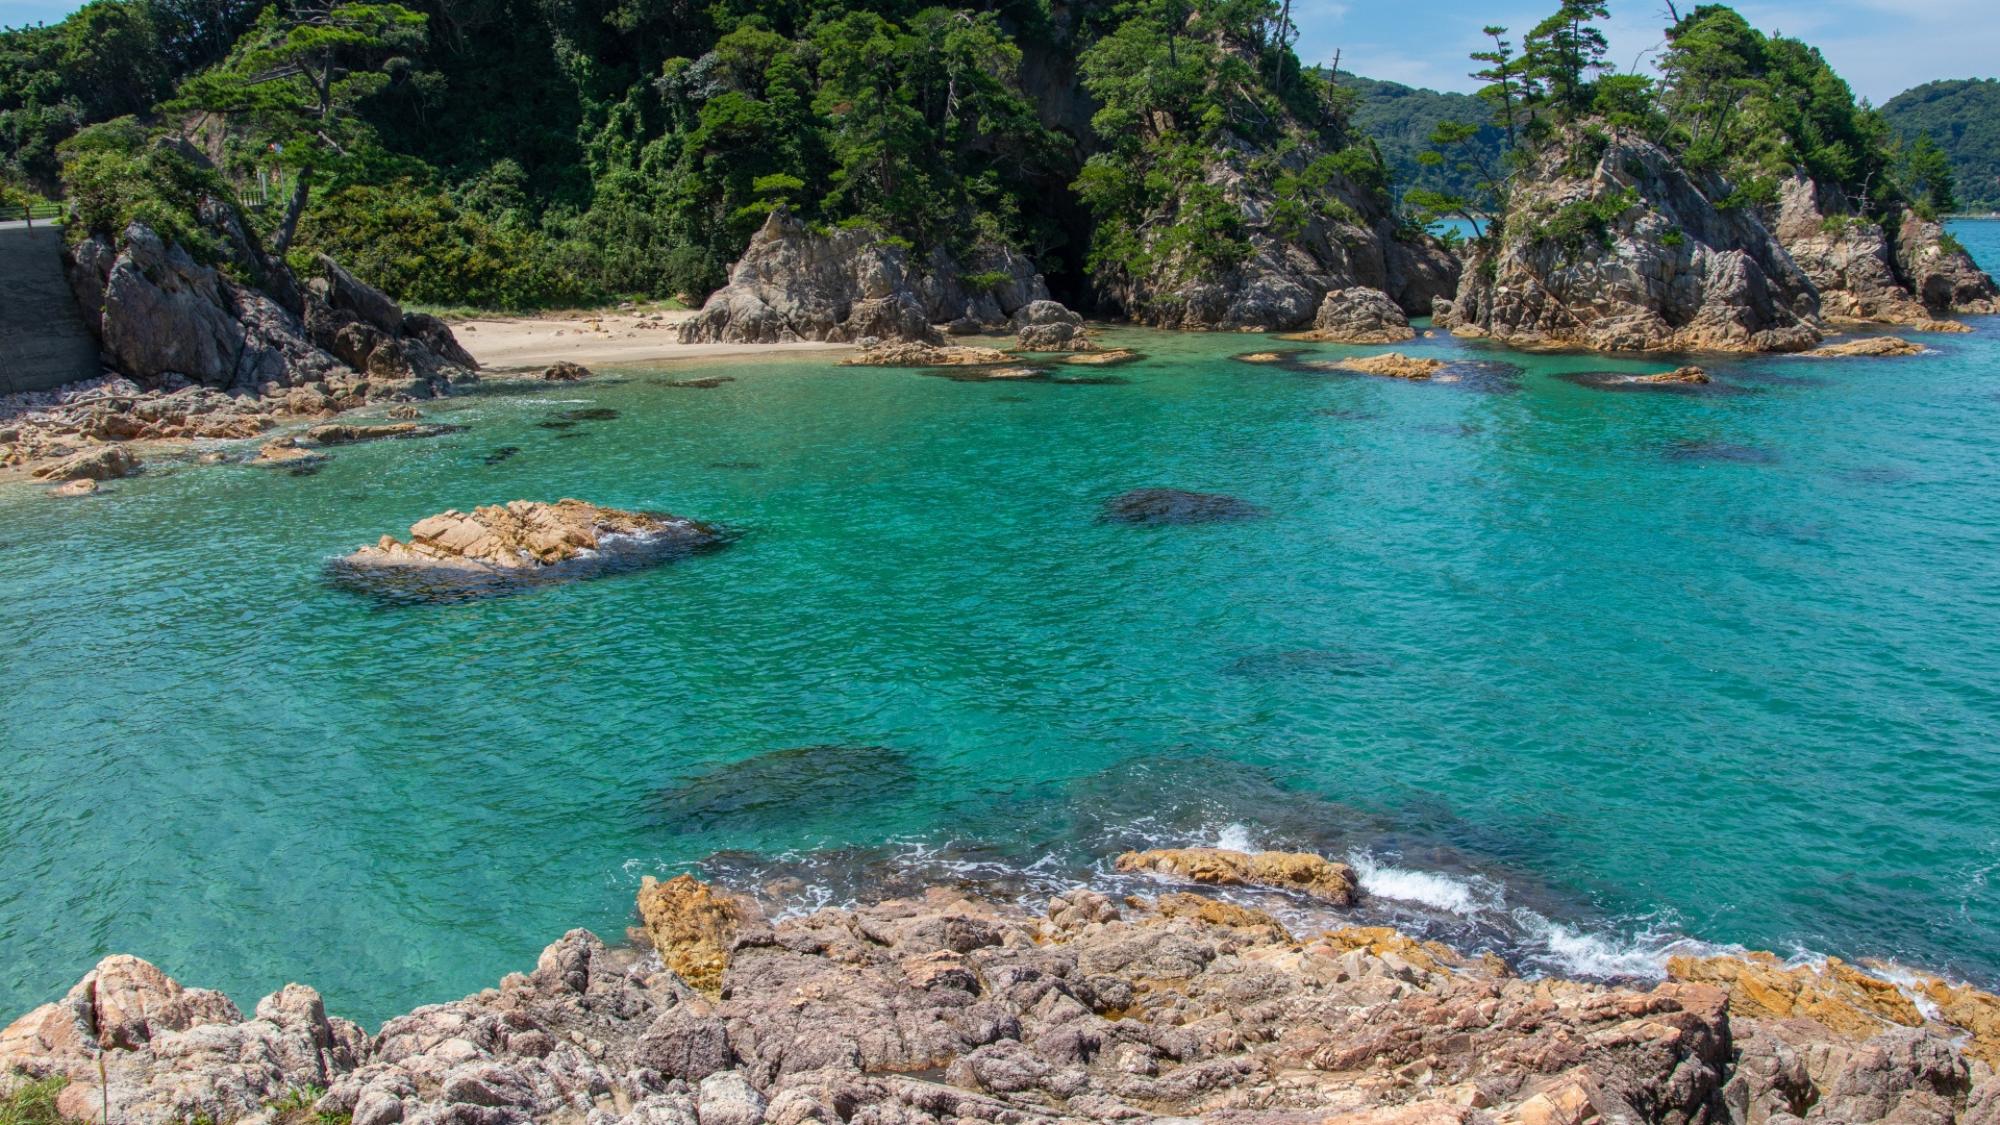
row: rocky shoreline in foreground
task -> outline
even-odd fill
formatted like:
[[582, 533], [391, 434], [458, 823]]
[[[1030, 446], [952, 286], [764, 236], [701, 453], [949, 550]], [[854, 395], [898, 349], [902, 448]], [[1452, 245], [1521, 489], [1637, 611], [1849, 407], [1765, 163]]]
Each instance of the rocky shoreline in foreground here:
[[881, 904], [772, 918], [752, 899], [684, 877], [643, 885], [629, 945], [572, 930], [497, 988], [391, 1019], [375, 1034], [327, 1013], [317, 992], [293, 983], [259, 1002], [248, 1019], [222, 994], [182, 986], [137, 957], [108, 957], [67, 994], [0, 1031], [0, 1087], [36, 1085], [63, 1116], [81, 1120], [505, 1125], [531, 1121], [624, 1125], [1204, 1120], [1260, 1123], [1584, 1125], [1594, 1121], [1791, 1125], [1796, 1121], [2000, 1124], [2000, 997], [1887, 965], [1789, 964], [1767, 954], [1673, 958], [1664, 982], [1644, 987], [1518, 977], [1495, 955], [1472, 956], [1378, 926], [1295, 932], [1271, 913], [1216, 895], [1247, 888], [1337, 910], [1357, 901], [1354, 870], [1316, 855], [1195, 848], [1126, 853], [1120, 871], [1159, 880], [1156, 895], [1117, 898], [1079, 887], [1035, 910], [948, 886]]

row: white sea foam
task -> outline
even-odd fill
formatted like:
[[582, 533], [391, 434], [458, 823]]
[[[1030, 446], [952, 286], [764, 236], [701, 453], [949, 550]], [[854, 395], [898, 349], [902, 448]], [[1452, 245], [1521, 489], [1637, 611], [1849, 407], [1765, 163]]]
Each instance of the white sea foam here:
[[1348, 857], [1350, 864], [1357, 872], [1362, 890], [1372, 896], [1425, 905], [1470, 918], [1499, 906], [1501, 900], [1497, 889], [1446, 874], [1409, 869], [1383, 863], [1367, 852], [1356, 852]]
[[1245, 852], [1254, 852], [1260, 850], [1250, 834], [1248, 827], [1240, 823], [1232, 823], [1224, 826], [1216, 832], [1212, 846], [1223, 849]]

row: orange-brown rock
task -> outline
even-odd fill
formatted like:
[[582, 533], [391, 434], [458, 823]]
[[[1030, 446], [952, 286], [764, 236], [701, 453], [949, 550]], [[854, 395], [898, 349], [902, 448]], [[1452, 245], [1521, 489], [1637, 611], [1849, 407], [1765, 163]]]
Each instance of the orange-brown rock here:
[[1288, 942], [1294, 940], [1288, 929], [1268, 912], [1193, 893], [1169, 893], [1160, 896], [1153, 901], [1153, 909], [1162, 918], [1170, 919], [1187, 918], [1213, 925], [1261, 931], [1276, 939]]
[[1176, 877], [1200, 884], [1220, 886], [1261, 886], [1291, 891], [1343, 907], [1355, 902], [1357, 879], [1350, 866], [1308, 853], [1269, 852], [1249, 853], [1217, 848], [1184, 848], [1129, 852], [1117, 857], [1116, 866], [1120, 872], [1146, 871]]
[[1922, 355], [1926, 349], [1921, 345], [1896, 336], [1875, 336], [1823, 345], [1804, 354], [1813, 357], [1824, 358], [1845, 357], [1899, 357]]
[[842, 360], [840, 365], [853, 366], [932, 367], [976, 366], [1008, 363], [1012, 357], [1007, 353], [994, 348], [960, 345], [937, 345], [916, 341], [898, 341], [872, 346]]
[[1398, 352], [1389, 353], [1331, 361], [1317, 361], [1311, 366], [1410, 380], [1428, 380], [1447, 365], [1436, 359], [1412, 357]]
[[82, 479], [101, 481], [125, 477], [137, 469], [140, 462], [130, 451], [116, 445], [102, 445], [81, 451], [59, 461], [41, 466], [31, 472], [35, 478], [52, 481], [72, 481]]
[[1677, 368], [1672, 371], [1637, 377], [1636, 382], [1663, 384], [1684, 384], [1697, 385], [1711, 383], [1711, 378], [1701, 367], [1689, 365]]
[[562, 563], [599, 548], [605, 537], [654, 535], [676, 527], [708, 530], [687, 520], [601, 507], [571, 498], [553, 504], [525, 501], [476, 508], [472, 513], [450, 510], [412, 525], [408, 543], [384, 535], [377, 545], [360, 549], [348, 558], [357, 562], [474, 563], [501, 569], [531, 568]]
[[735, 937], [752, 913], [743, 899], [721, 892], [687, 874], [664, 882], [645, 877], [638, 895], [638, 907], [646, 936], [669, 969], [691, 986], [712, 997], [718, 994]]
[[1131, 362], [1142, 358], [1141, 354], [1130, 349], [1116, 348], [1101, 350], [1075, 353], [1064, 356], [1060, 362], [1070, 365], [1089, 366], [1111, 366]]
[[1319, 940], [1331, 949], [1343, 951], [1360, 949], [1377, 958], [1396, 957], [1426, 972], [1445, 973], [1475, 970], [1487, 976], [1504, 977], [1511, 974], [1504, 961], [1489, 953], [1479, 958], [1469, 958], [1438, 942], [1417, 940], [1388, 926], [1345, 927], [1325, 934]]
[[1918, 1008], [1897, 985], [1832, 957], [1823, 966], [1803, 965], [1788, 967], [1773, 954], [1759, 952], [1742, 955], [1698, 958], [1684, 956], [1672, 958], [1667, 968], [1670, 979], [1715, 985], [1728, 991], [1731, 1012], [1748, 1018], [1807, 1019], [1854, 1038], [1868, 1038], [1893, 1025], [1916, 1027], [1925, 1022]]

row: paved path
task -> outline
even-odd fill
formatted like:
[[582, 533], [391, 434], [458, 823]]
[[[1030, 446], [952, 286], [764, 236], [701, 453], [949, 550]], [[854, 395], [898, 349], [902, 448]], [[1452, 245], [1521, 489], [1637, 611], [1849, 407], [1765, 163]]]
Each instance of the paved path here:
[[0, 224], [0, 394], [47, 389], [99, 375], [98, 346], [82, 317], [63, 273], [62, 230], [39, 222], [32, 230], [17, 222]]

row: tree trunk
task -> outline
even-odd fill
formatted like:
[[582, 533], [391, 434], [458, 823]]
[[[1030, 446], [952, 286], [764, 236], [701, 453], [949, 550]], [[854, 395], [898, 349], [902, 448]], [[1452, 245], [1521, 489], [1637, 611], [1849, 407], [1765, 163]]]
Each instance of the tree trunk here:
[[273, 241], [273, 256], [282, 260], [287, 253], [306, 205], [309, 193], [309, 182], [313, 171], [309, 166], [298, 171], [294, 189]]

